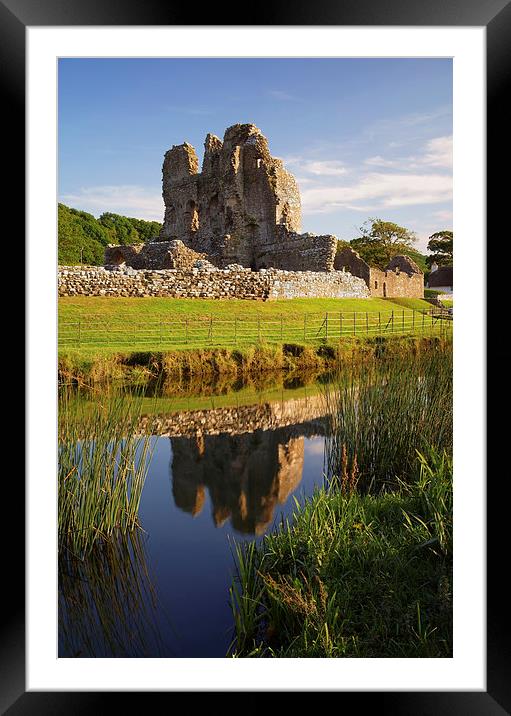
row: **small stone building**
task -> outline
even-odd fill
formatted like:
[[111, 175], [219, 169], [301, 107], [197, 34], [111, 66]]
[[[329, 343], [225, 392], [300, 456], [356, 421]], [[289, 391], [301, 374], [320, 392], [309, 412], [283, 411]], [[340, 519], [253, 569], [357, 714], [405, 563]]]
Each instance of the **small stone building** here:
[[364, 279], [369, 289], [371, 297], [399, 297], [424, 298], [424, 276], [417, 264], [410, 257], [403, 255], [397, 255], [393, 257], [384, 270], [371, 266], [352, 248], [346, 247], [336, 255], [334, 262], [334, 270], [347, 270], [353, 275]]
[[267, 139], [254, 124], [236, 124], [227, 129], [222, 140], [209, 133], [206, 138], [202, 172], [194, 147], [187, 143], [175, 146], [166, 152], [163, 164], [163, 196], [165, 207], [163, 227], [159, 236], [144, 246], [108, 246], [105, 255], [105, 264], [125, 264], [134, 268], [169, 268], [182, 253], [184, 247], [221, 268], [234, 263], [251, 269], [274, 268], [292, 271], [332, 271], [337, 243], [336, 236], [301, 233], [301, 207], [299, 190], [295, 179], [284, 167], [282, 161], [271, 156]]

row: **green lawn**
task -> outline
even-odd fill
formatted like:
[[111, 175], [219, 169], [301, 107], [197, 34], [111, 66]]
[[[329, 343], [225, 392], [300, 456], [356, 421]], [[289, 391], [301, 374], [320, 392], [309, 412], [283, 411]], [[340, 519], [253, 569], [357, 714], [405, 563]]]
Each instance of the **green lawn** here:
[[241, 300], [212, 300], [157, 298], [64, 297], [59, 299], [59, 347], [84, 350], [93, 349], [107, 352], [143, 348], [151, 351], [165, 349], [247, 345], [263, 342], [277, 343], [290, 342], [328, 342], [345, 336], [364, 335], [388, 335], [394, 333], [441, 332], [447, 327], [423, 314], [434, 310], [429, 302], [419, 299], [298, 299], [261, 302]]
[[328, 298], [302, 299], [285, 299], [269, 301], [253, 301], [237, 299], [216, 300], [200, 299], [149, 298], [95, 297], [59, 297], [59, 320], [74, 320], [78, 318], [97, 316], [108, 317], [120, 316], [134, 318], [163, 317], [176, 314], [181, 316], [208, 317], [212, 315], [220, 317], [245, 316], [274, 316], [282, 314], [286, 316], [301, 316], [305, 313], [324, 313], [328, 311], [390, 311], [396, 307], [417, 308], [431, 308], [431, 304], [421, 299], [385, 299], [379, 298], [357, 299], [332, 299]]

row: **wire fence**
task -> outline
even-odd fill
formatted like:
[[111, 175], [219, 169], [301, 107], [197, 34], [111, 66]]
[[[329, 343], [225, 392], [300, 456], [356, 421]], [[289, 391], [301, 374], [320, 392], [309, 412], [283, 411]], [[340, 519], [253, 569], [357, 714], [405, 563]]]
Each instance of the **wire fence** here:
[[76, 320], [59, 320], [59, 345], [76, 347], [110, 345], [150, 346], [183, 345], [197, 346], [220, 345], [233, 345], [262, 342], [328, 342], [351, 336], [421, 333], [447, 335], [452, 333], [452, 314], [446, 309], [435, 307], [427, 310], [415, 310], [409, 309], [375, 312], [346, 311], [322, 313], [306, 313], [300, 316], [290, 316], [283, 314], [276, 316], [261, 315], [222, 317], [214, 315], [206, 316], [184, 316], [177, 314], [136, 318], [126, 315], [118, 315], [114, 317], [90, 316]]

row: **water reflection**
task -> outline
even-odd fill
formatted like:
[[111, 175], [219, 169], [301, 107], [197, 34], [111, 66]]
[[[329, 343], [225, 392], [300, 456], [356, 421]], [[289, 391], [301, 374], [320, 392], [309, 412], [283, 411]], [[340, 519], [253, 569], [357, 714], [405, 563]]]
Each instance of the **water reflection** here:
[[195, 438], [171, 438], [172, 452], [171, 474], [172, 478], [172, 491], [176, 506], [193, 515], [200, 513], [205, 501], [205, 490], [207, 487], [211, 499], [214, 525], [220, 527], [230, 518], [233, 527], [239, 532], [262, 535], [272, 523], [276, 503], [283, 504], [301, 481], [303, 468], [304, 437], [289, 437], [285, 430], [261, 431], [240, 435], [199, 436]]
[[[309, 494], [321, 477], [323, 449], [323, 414], [326, 407], [318, 386], [315, 391], [294, 391], [287, 401], [260, 393], [252, 403], [190, 410], [172, 410], [164, 400], [144, 403], [145, 413], [139, 419], [137, 435], [149, 430], [154, 450], [142, 496], [139, 516], [142, 529], [123, 539], [99, 542], [83, 562], [62, 551], [59, 557], [59, 657], [224, 657], [232, 638], [232, 615], [227, 596], [233, 569], [231, 538], [255, 540], [293, 510], [292, 493]], [[72, 398], [84, 408], [76, 411], [76, 420], [86, 411], [94, 412], [110, 396], [76, 395]]]
[[284, 504], [302, 480], [304, 453], [304, 439], [323, 434], [324, 399], [320, 394], [281, 402], [181, 413], [153, 418], [153, 431], [170, 436], [172, 456], [170, 469], [173, 495], [176, 506], [194, 516], [200, 514], [205, 502], [207, 488], [212, 504], [212, 514], [214, 525], [220, 528], [229, 518], [234, 529], [241, 533], [261, 535], [272, 525], [276, 504]]
[[61, 551], [59, 558], [59, 656], [84, 657], [131, 657], [160, 656], [163, 650], [156, 613], [158, 607], [156, 593], [147, 565], [143, 534], [135, 530], [127, 536], [97, 543], [85, 561], [77, 559], [65, 551]]

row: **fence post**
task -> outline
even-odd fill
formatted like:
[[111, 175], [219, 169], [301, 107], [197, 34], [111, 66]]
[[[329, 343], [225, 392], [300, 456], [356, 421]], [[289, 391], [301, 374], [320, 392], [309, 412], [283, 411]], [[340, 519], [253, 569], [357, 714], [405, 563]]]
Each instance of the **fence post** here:
[[261, 335], [260, 334], [260, 316], [258, 313], [258, 341], [260, 342]]
[[306, 339], [306, 323], [307, 315], [305, 312], [304, 317], [303, 335], [304, 342]]
[[188, 341], [188, 318], [186, 318], [185, 323], [185, 342], [187, 345]]
[[159, 324], [159, 344], [161, 347], [162, 341], [162, 322], [160, 319]]
[[356, 333], [356, 313], [354, 310], [353, 315], [353, 335], [357, 334]]
[[342, 334], [343, 320], [343, 315], [341, 310], [340, 315], [340, 338], [342, 338]]
[[81, 346], [81, 321], [78, 321], [78, 344], [80, 348]]
[[392, 310], [392, 317], [391, 315], [392, 321], [392, 332], [394, 332], [394, 310]]
[[209, 330], [210, 336], [210, 343], [214, 342], [213, 341], [213, 317], [211, 313], [210, 316], [210, 332]]
[[235, 315], [234, 322], [234, 341], [236, 345], [237, 343], [237, 315]]
[[325, 321], [325, 339], [327, 342], [328, 338], [328, 312], [326, 312]]
[[370, 333], [369, 332], [368, 316], [368, 312], [366, 310], [366, 334]]

